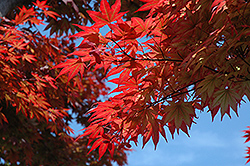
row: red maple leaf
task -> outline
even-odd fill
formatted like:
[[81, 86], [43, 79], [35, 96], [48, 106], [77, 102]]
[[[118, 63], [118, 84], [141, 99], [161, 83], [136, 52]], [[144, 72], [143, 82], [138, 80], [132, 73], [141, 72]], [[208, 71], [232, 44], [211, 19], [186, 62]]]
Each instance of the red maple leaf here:
[[44, 9], [44, 8], [48, 8], [50, 6], [46, 5], [47, 1], [48, 0], [44, 1], [39, 1], [37, 0], [36, 2], [32, 2], [33, 4], [39, 8]]
[[145, 4], [139, 8], [136, 12], [143, 11], [151, 10], [156, 7], [160, 0], [142, 0], [140, 1], [147, 3]]
[[32, 61], [38, 61], [36, 60], [34, 55], [32, 55], [25, 53], [24, 55], [23, 53], [22, 60], [26, 60], [30, 63], [32, 63]]
[[100, 4], [100, 12], [91, 11], [87, 11], [91, 18], [96, 22], [95, 27], [101, 27], [112, 22], [117, 20], [121, 18], [126, 12], [117, 13], [119, 12], [121, 7], [121, 3], [120, 0], [117, 0], [110, 8], [109, 2], [108, 4], [107, 0], [102, 0]]
[[56, 79], [60, 76], [64, 74], [68, 73], [68, 81], [70, 81], [79, 71], [82, 76], [84, 71], [84, 70], [86, 67], [85, 63], [81, 60], [81, 58], [77, 59], [68, 59], [67, 61], [56, 66], [53, 68], [63, 68], [60, 72], [58, 76], [57, 75]]

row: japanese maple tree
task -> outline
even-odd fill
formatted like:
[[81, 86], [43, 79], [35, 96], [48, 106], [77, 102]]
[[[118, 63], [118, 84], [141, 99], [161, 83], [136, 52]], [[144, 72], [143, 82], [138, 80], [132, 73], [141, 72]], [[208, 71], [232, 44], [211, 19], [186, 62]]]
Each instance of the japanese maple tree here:
[[[18, 9], [9, 14], [14, 18], [1, 24], [1, 41], [0, 45], [1, 61], [1, 95], [2, 109], [0, 113], [2, 125], [0, 130], [3, 134], [14, 124], [12, 133], [25, 133], [20, 135], [3, 136], [1, 140], [5, 145], [0, 156], [8, 162], [14, 163], [23, 159], [26, 164], [41, 164], [34, 160], [37, 154], [42, 154], [45, 150], [36, 144], [43, 142], [45, 149], [54, 149], [53, 153], [58, 155], [58, 159], [52, 158], [53, 154], [43, 154], [49, 161], [42, 161], [44, 165], [54, 163], [58, 164], [86, 162], [95, 164], [97, 158], [104, 162], [119, 154], [122, 165], [124, 161], [124, 149], [130, 148], [132, 142], [137, 143], [140, 135], [143, 140], [143, 148], [151, 138], [156, 148], [161, 134], [167, 142], [166, 129], [173, 135], [181, 130], [188, 135], [188, 131], [195, 122], [197, 111], [208, 111], [213, 119], [219, 113], [222, 120], [225, 115], [231, 117], [231, 111], [238, 115], [238, 106], [244, 101], [243, 97], [249, 100], [250, 94], [249, 74], [250, 58], [249, 54], [250, 14], [249, 1], [216, 0], [212, 1], [204, 0], [146, 0], [122, 1], [106, 0], [96, 1], [66, 0], [60, 1], [52, 0], [47, 3], [52, 6], [53, 11], [48, 9], [45, 2], [35, 2], [40, 9], [30, 7]], [[74, 141], [68, 136], [69, 129], [68, 122], [72, 119], [69, 108], [78, 115], [78, 121], [85, 126], [83, 134]], [[45, 18], [48, 23], [46, 29], [50, 29], [50, 34], [56, 34], [60, 37], [69, 34], [69, 28], [73, 34], [70, 38], [46, 37], [34, 29], [36, 24], [41, 24]], [[107, 90], [103, 81], [107, 78], [118, 86], [110, 93], [114, 96], [103, 102], [97, 102], [99, 94], [106, 94]], [[250, 129], [244, 131], [247, 143], [250, 139]], [[74, 42], [77, 37], [83, 39], [77, 47]], [[102, 28], [106, 28], [108, 32], [104, 34], [99, 33]], [[246, 156], [250, 162], [250, 149], [248, 148]], [[94, 154], [94, 158], [89, 157], [85, 157], [85, 153]], [[64, 153], [57, 151], [58, 147], [62, 147]], [[21, 23], [26, 23], [28, 27], [22, 27]], [[17, 111], [16, 117], [10, 113]], [[92, 25], [86, 26], [89, 20]], [[85, 114], [92, 104], [92, 108]], [[67, 10], [70, 4], [72, 8]], [[42, 141], [45, 137], [48, 141]], [[90, 5], [92, 1], [94, 8]]]
[[[244, 101], [242, 97], [250, 98], [250, 58], [249, 54], [250, 14], [250, 6], [248, 1], [217, 0], [213, 1], [203, 0], [140, 0], [145, 3], [135, 12], [147, 11], [148, 15], [144, 18], [136, 17], [127, 20], [121, 19], [127, 12], [120, 12], [121, 4], [120, 0], [110, 5], [107, 0], [100, 0], [100, 11], [86, 11], [95, 23], [90, 26], [74, 25], [82, 30], [71, 37], [80, 37], [82, 41], [69, 56], [75, 55], [75, 59], [67, 60], [55, 67], [62, 68], [58, 76], [68, 75], [68, 82], [78, 73], [91, 68], [98, 69], [103, 68], [108, 71], [105, 78], [112, 77], [110, 81], [118, 86], [110, 93], [114, 95], [104, 102], [99, 102], [88, 112], [90, 116], [90, 124], [79, 138], [89, 136], [89, 142], [93, 144], [91, 151], [98, 147], [100, 157], [108, 150], [112, 155], [115, 146], [131, 148], [131, 142], [137, 144], [139, 135], [143, 140], [144, 147], [151, 137], [156, 148], [160, 135], [166, 139], [166, 129], [173, 135], [181, 130], [188, 135], [188, 131], [195, 121], [197, 111], [206, 111], [210, 113], [213, 120], [216, 115], [220, 114], [222, 120], [225, 115], [231, 117], [232, 111], [238, 116], [238, 106]], [[101, 34], [100, 29], [104, 27], [109, 31], [105, 34]], [[249, 141], [249, 130], [245, 130], [247, 141]], [[248, 149], [247, 154], [249, 159], [250, 150]], [[114, 77], [117, 73], [120, 77]]]
[[71, 61], [70, 65], [78, 64], [74, 66], [77, 70], [86, 65], [79, 60], [75, 60], [73, 55], [69, 55], [75, 48], [75, 41], [73, 37], [69, 39], [67, 33], [57, 35], [47, 36], [40, 32], [40, 25], [45, 23], [46, 20], [61, 20], [60, 16], [49, 6], [47, 1], [37, 1], [32, 4], [18, 8], [9, 13], [8, 18], [2, 18], [0, 26], [0, 113], [0, 162], [5, 161], [1, 165], [108, 165], [112, 165], [113, 161], [120, 165], [125, 165], [126, 159], [125, 149], [115, 149], [112, 156], [106, 152], [101, 160], [97, 149], [90, 154], [86, 155], [93, 145], [87, 145], [88, 137], [83, 137], [77, 141], [71, 134], [73, 131], [69, 126], [73, 120], [84, 127], [88, 126], [88, 118], [85, 114], [92, 104], [100, 100], [98, 96], [107, 94], [108, 86], [107, 88], [101, 79], [106, 75], [104, 68], [92, 69], [80, 73], [72, 72], [68, 75], [62, 75], [56, 65], [61, 64], [66, 60]]

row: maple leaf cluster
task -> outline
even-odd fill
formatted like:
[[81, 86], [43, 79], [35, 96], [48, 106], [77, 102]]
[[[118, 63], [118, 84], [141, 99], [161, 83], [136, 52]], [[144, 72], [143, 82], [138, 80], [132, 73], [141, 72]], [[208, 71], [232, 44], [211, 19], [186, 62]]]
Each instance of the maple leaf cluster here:
[[[46, 24], [45, 30], [50, 30], [50, 35], [55, 34], [61, 36], [67, 34], [73, 33], [73, 34], [80, 30], [78, 27], [74, 26], [74, 24], [85, 25], [94, 23], [92, 19], [87, 12], [88, 10], [95, 11], [100, 11], [100, 0], [48, 0], [46, 4], [52, 7], [43, 13], [40, 13], [40, 17], [45, 20]], [[127, 19], [131, 19], [132, 16], [138, 16], [144, 19], [148, 13], [147, 11], [142, 11], [134, 13], [135, 11], [141, 7], [144, 3], [138, 0], [129, 1], [127, 0], [121, 0], [121, 10], [129, 12], [122, 18]], [[8, 13], [8, 18], [12, 18], [16, 16], [16, 14], [20, 11], [18, 7]], [[26, 0], [24, 4], [27, 8], [31, 5], [32, 0]], [[58, 14], [52, 17], [53, 16], [46, 13], [56, 12]], [[113, 4], [116, 0], [110, 0], [108, 4]], [[56, 19], [53, 18], [56, 17]]]
[[[33, 7], [18, 8], [19, 12], [15, 12], [11, 20], [5, 19], [5, 23], [1, 23], [0, 30], [0, 52], [1, 102], [0, 121], [1, 141], [4, 146], [0, 152], [5, 161], [12, 163], [23, 162], [30, 165], [72, 163], [76, 165], [80, 163], [95, 164], [98, 159], [99, 164], [110, 164], [110, 159], [116, 160], [120, 166], [127, 160], [124, 151], [130, 149], [132, 142], [137, 145], [140, 136], [143, 141], [143, 148], [151, 138], [156, 148], [160, 135], [167, 141], [167, 129], [174, 138], [174, 133], [182, 131], [188, 135], [188, 131], [195, 122], [197, 111], [206, 111], [210, 113], [213, 121], [216, 115], [220, 114], [222, 120], [225, 115], [231, 116], [231, 111], [238, 115], [238, 108], [244, 98], [250, 99], [250, 86], [249, 82], [250, 74], [249, 38], [250, 30], [250, 7], [247, 1], [216, 0], [212, 1], [202, 0], [137, 0], [131, 1], [126, 5], [125, 1], [102, 0], [94, 2], [94, 11], [90, 5], [92, 0], [70, 0], [56, 1], [52, 0], [48, 3], [53, 7], [49, 9], [46, 1], [37, 1]], [[69, 110], [77, 115], [77, 121], [85, 126], [83, 133], [75, 142], [69, 135], [70, 129], [68, 124], [72, 117]], [[98, 102], [99, 94], [106, 95], [108, 89], [102, 81], [106, 79], [118, 86], [110, 93], [112, 97], [103, 102]], [[55, 33], [60, 35], [47, 37], [32, 29], [41, 24], [46, 19], [48, 23], [45, 29], [49, 29], [51, 34]], [[44, 161], [34, 160], [37, 155], [44, 154]], [[69, 28], [73, 34], [68, 38], [61, 38], [64, 34], [68, 35]], [[76, 38], [82, 38], [81, 43], [76, 46], [74, 42]], [[245, 130], [246, 143], [249, 141], [249, 130]], [[246, 159], [249, 163], [250, 151], [248, 147]], [[45, 153], [42, 148], [49, 149], [52, 153]], [[36, 146], [37, 142], [43, 142], [43, 146]], [[129, 6], [130, 2], [134, 5], [130, 12]], [[64, 147], [62, 152], [56, 151], [60, 147]], [[102, 29], [106, 29], [107, 33], [100, 33]], [[57, 153], [58, 159], [51, 157]], [[11, 134], [19, 132], [24, 133], [19, 135]], [[88, 21], [95, 24], [87, 26]], [[85, 114], [93, 103], [92, 108]], [[11, 129], [11, 133], [5, 132]]]
[[[88, 126], [88, 117], [84, 115], [91, 105], [99, 100], [100, 95], [106, 95], [109, 88], [105, 86], [102, 80], [105, 74], [104, 69], [100, 67], [94, 70], [90, 68], [83, 72], [81, 58], [75, 60], [75, 56], [69, 55], [75, 48], [74, 38], [69, 39], [67, 35], [57, 36], [45, 36], [38, 31], [39, 26], [44, 23], [44, 18], [51, 18], [56, 19], [60, 16], [51, 10], [46, 1], [37, 1], [30, 6], [19, 8], [19, 12], [11, 19], [4, 18], [0, 25], [0, 143], [1, 147], [0, 152], [0, 165], [3, 160], [5, 164], [16, 165], [96, 165], [111, 165], [112, 162], [117, 162], [119, 166], [126, 164], [126, 155], [124, 149], [115, 149], [113, 157], [108, 153], [105, 153], [103, 158], [98, 161], [99, 155], [97, 150], [93, 151], [89, 156], [86, 152], [91, 149], [92, 145], [87, 145], [87, 137], [78, 139], [78, 141], [71, 135], [73, 131], [68, 125], [75, 119], [81, 126]], [[70, 61], [69, 65], [80, 64], [72, 67], [68, 71], [74, 69], [82, 72], [72, 72], [68, 75], [63, 75], [62, 70], [59, 75], [59, 69], [54, 67], [57, 65], [65, 66], [65, 60]]]
[[[112, 6], [105, 0], [100, 0], [100, 12], [92, 11], [86, 11], [96, 24], [89, 26], [75, 25], [82, 30], [71, 37], [80, 37], [82, 42], [71, 55], [78, 56], [73, 60], [69, 60], [57, 66], [62, 69], [59, 75], [69, 74], [69, 80], [77, 73], [83, 73], [83, 69], [94, 68], [103, 68], [108, 71], [106, 78], [118, 86], [110, 93], [114, 95], [104, 102], [99, 102], [88, 112], [90, 116], [90, 125], [84, 128], [85, 132], [81, 137], [89, 136], [89, 144], [94, 143], [90, 151], [98, 147], [101, 157], [107, 150], [112, 154], [115, 146], [130, 148], [133, 141], [136, 145], [141, 135], [144, 147], [151, 137], [156, 148], [160, 135], [167, 139], [165, 130], [169, 130], [173, 137], [175, 132], [182, 131], [188, 135], [188, 131], [195, 122], [197, 111], [206, 111], [211, 113], [212, 121], [219, 111], [222, 120], [225, 114], [231, 117], [231, 112], [238, 114], [238, 107], [245, 97], [250, 98], [250, 69], [249, 43], [250, 25], [250, 7], [247, 1], [236, 1], [218, 0], [214, 1], [198, 0], [175, 0], [171, 1], [157, 0], [140, 0], [145, 3], [136, 11], [149, 11], [145, 20], [135, 16], [126, 21], [121, 18], [127, 12], [120, 12], [121, 2], [116, 0]], [[104, 34], [99, 33], [101, 28], [106, 28], [108, 32]]]

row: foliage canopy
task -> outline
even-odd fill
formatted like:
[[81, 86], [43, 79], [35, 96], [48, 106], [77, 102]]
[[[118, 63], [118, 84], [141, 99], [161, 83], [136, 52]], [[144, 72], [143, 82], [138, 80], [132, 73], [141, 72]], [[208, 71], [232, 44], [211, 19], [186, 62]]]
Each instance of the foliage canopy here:
[[[101, 0], [99, 12], [86, 11], [96, 24], [89, 27], [77, 25], [82, 31], [72, 36], [83, 38], [82, 42], [72, 54], [84, 59], [89, 66], [97, 68], [102, 67], [106, 69], [111, 68], [107, 73], [106, 78], [119, 74], [119, 78], [114, 78], [109, 81], [118, 85], [113, 91], [114, 95], [104, 102], [100, 102], [89, 111], [91, 125], [85, 128], [85, 132], [82, 136], [89, 136], [89, 142], [94, 142], [94, 147], [101, 149], [100, 154], [104, 153], [107, 149], [111, 150], [114, 145], [122, 147], [131, 147], [131, 141], [137, 144], [138, 136], [142, 136], [144, 147], [151, 137], [156, 147], [161, 134], [167, 141], [165, 130], [167, 127], [173, 137], [175, 132], [184, 131], [188, 136], [188, 130], [195, 121], [197, 112], [206, 110], [211, 113], [212, 119], [220, 112], [222, 120], [225, 115], [230, 116], [232, 111], [238, 114], [238, 107], [245, 96], [249, 99], [250, 95], [249, 72], [250, 63], [249, 50], [250, 8], [247, 1], [218, 0], [214, 1], [202, 0], [176, 0], [172, 1], [166, 0], [142, 0], [145, 4], [136, 11], [150, 11], [145, 18], [133, 17], [126, 21], [120, 17], [127, 14], [120, 11], [121, 5], [120, 1], [116, 1], [112, 6], [105, 0]], [[65, 74], [71, 68], [70, 61], [58, 66], [63, 68], [60, 74]], [[107, 27], [109, 30], [105, 35], [98, 33], [101, 27]], [[68, 74], [72, 74], [71, 70]]]
[[[59, 69], [52, 68], [61, 63], [66, 59], [72, 59], [68, 54], [75, 50], [75, 42], [73, 37], [69, 39], [66, 34], [49, 36], [45, 36], [39, 32], [40, 26], [46, 20], [52, 21], [52, 19], [60, 21], [60, 16], [51, 9], [46, 3], [46, 1], [36, 1], [34, 4], [14, 10], [9, 14], [8, 18], [3, 19], [0, 26], [0, 88], [0, 143], [1, 147], [0, 152], [0, 158], [3, 165], [66, 165], [112, 165], [112, 162], [117, 162], [118, 165], [124, 165], [127, 161], [124, 149], [116, 149], [113, 156], [107, 153], [99, 160], [98, 150], [93, 151], [90, 155], [86, 155], [91, 146], [86, 144], [88, 140], [86, 137], [75, 141], [71, 134], [73, 131], [69, 126], [74, 120], [83, 127], [89, 125], [88, 118], [84, 115], [91, 105], [99, 100], [99, 96], [107, 94], [108, 87], [106, 87], [102, 80], [105, 74], [103, 69], [91, 70], [91, 69], [80, 76], [74, 78], [64, 75], [55, 80], [59, 73]], [[73, 78], [68, 81], [68, 78]]]
[[[22, 8], [21, 12], [11, 21], [7, 21], [1, 29], [2, 33], [1, 40], [8, 44], [1, 44], [0, 52], [3, 56], [1, 76], [5, 89], [1, 91], [2, 100], [8, 103], [31, 120], [35, 118], [39, 121], [47, 121], [48, 126], [52, 125], [66, 133], [67, 126], [62, 119], [66, 115], [64, 107], [82, 109], [82, 103], [89, 101], [88, 105], [96, 103], [84, 116], [88, 118], [90, 124], [85, 125], [84, 132], [77, 140], [88, 138], [88, 145], [92, 145], [88, 153], [98, 149], [99, 160], [104, 154], [113, 156], [114, 151], [131, 148], [131, 142], [137, 144], [139, 135], [143, 140], [143, 147], [151, 138], [156, 148], [160, 135], [167, 141], [166, 130], [170, 132], [173, 138], [175, 132], [182, 131], [188, 135], [188, 131], [195, 121], [197, 111], [207, 111], [211, 113], [212, 121], [217, 114], [221, 114], [221, 120], [226, 115], [230, 117], [231, 112], [238, 114], [238, 106], [244, 101], [243, 96], [250, 100], [250, 58], [249, 54], [250, 38], [250, 10], [249, 1], [240, 0], [236, 1], [228, 0], [145, 0], [135, 1], [137, 8], [135, 13], [127, 11], [121, 4], [126, 2], [101, 0], [94, 10], [80, 9], [76, 5], [78, 1], [68, 0], [73, 6], [74, 12], [81, 13], [82, 20], [85, 24], [79, 24], [79, 17], [61, 17], [59, 21], [55, 21], [58, 12], [46, 11], [41, 15], [42, 19], [49, 16], [47, 29], [51, 28], [49, 32], [61, 35], [67, 34], [69, 29], [74, 33], [66, 40], [59, 41], [58, 36], [46, 38], [38, 32], [20, 31], [14, 25], [26, 22], [31, 25], [41, 23], [34, 8]], [[103, 102], [97, 102], [98, 94], [105, 94], [107, 89], [101, 80], [107, 79], [118, 86], [111, 92], [114, 96]], [[246, 143], [250, 140], [250, 130], [245, 131]], [[81, 43], [77, 46], [72, 43], [77, 38], [82, 38]], [[102, 28], [106, 28], [108, 32], [104, 34], [99, 33]], [[6, 124], [7, 120], [2, 112], [2, 123]], [[46, 66], [49, 68], [46, 73], [39, 71]], [[250, 150], [248, 147], [247, 153], [248, 163], [250, 160]], [[38, 41], [48, 42], [45, 48]], [[22, 74], [17, 66], [23, 67], [21, 71], [30, 72]], [[138, 12], [142, 12], [141, 17], [136, 17]], [[52, 132], [57, 132], [53, 127], [49, 127]], [[37, 1], [40, 5], [45, 5], [45, 1], [41, 2]], [[76, 20], [76, 24], [68, 23], [72, 20]], [[64, 31], [63, 21], [68, 27]], [[87, 27], [87, 21], [94, 23]], [[39, 49], [39, 53], [34, 52]], [[29, 68], [24, 65], [29, 64]]]

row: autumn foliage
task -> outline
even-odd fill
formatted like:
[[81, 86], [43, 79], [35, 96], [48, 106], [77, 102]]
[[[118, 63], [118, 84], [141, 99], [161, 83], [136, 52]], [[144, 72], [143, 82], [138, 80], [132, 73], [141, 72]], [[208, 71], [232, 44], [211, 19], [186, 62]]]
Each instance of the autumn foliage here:
[[[104, 102], [98, 102], [89, 112], [91, 124], [85, 128], [85, 132], [81, 137], [89, 136], [89, 143], [93, 142], [93, 146], [90, 151], [98, 147], [100, 156], [107, 150], [112, 154], [115, 146], [131, 148], [131, 142], [137, 143], [140, 135], [143, 140], [143, 147], [151, 138], [156, 148], [160, 135], [167, 140], [165, 128], [169, 130], [173, 137], [175, 132], [182, 131], [188, 135], [188, 131], [195, 121], [197, 111], [208, 111], [214, 120], [215, 115], [220, 114], [222, 120], [225, 115], [231, 116], [231, 111], [238, 115], [238, 107], [245, 96], [249, 99], [250, 95], [249, 72], [250, 61], [249, 52], [249, 25], [250, 8], [247, 1], [218, 0], [214, 1], [198, 0], [176, 0], [172, 1], [154, 0], [140, 0], [145, 3], [137, 11], [149, 11], [147, 18], [133, 17], [127, 21], [121, 18], [127, 12], [120, 12], [121, 2], [116, 0], [112, 6], [105, 0], [101, 0], [99, 12], [86, 11], [96, 24], [89, 27], [77, 25], [82, 31], [72, 36], [83, 39], [82, 43], [70, 55], [76, 55], [75, 61], [69, 60], [57, 66], [62, 69], [59, 75], [66, 74], [73, 78], [73, 75], [91, 67], [109, 69], [106, 78], [118, 86], [110, 93], [114, 95]], [[104, 34], [99, 33], [101, 28], [105, 28], [108, 32]], [[75, 69], [71, 70], [72, 66], [79, 66], [83, 66]], [[89, 64], [86, 67], [80, 63]]]
[[0, 27], [0, 146], [0, 165], [4, 164], [19, 165], [109, 165], [113, 162], [123, 166], [126, 162], [126, 155], [124, 149], [115, 150], [113, 157], [108, 153], [104, 154], [105, 157], [99, 160], [100, 156], [96, 150], [88, 156], [87, 153], [92, 145], [87, 146], [87, 137], [76, 140], [72, 135], [73, 130], [68, 126], [74, 119], [83, 127], [88, 125], [87, 119], [84, 115], [91, 105], [99, 100], [99, 96], [107, 94], [108, 87], [106, 87], [102, 80], [105, 74], [102, 68], [95, 70], [90, 69], [78, 76], [74, 72], [74, 78], [66, 75], [60, 76], [59, 71], [55, 66], [64, 62], [66, 59], [75, 61], [69, 53], [73, 51], [75, 46], [74, 38], [69, 39], [66, 35], [60, 35], [46, 36], [38, 31], [46, 19], [50, 20], [60, 18], [46, 3], [46, 1], [36, 1], [32, 6], [24, 7], [15, 10], [16, 14], [12, 19], [3, 18]]
[[[121, 11], [121, 0], [114, 1], [101, 0], [98, 10], [86, 10], [83, 15], [85, 19], [85, 24], [73, 24], [78, 31], [65, 40], [59, 40], [57, 36], [48, 38], [35, 31], [27, 31], [18, 29], [15, 25], [26, 22], [31, 25], [42, 23], [36, 10], [23, 8], [19, 14], [12, 20], [1, 26], [1, 43], [0, 47], [1, 59], [1, 100], [29, 119], [36, 119], [38, 123], [45, 121], [49, 130], [55, 133], [61, 132], [60, 138], [65, 140], [71, 139], [66, 133], [71, 131], [65, 121], [68, 108], [82, 109], [81, 104], [88, 101], [88, 109], [93, 102], [94, 106], [83, 116], [88, 118], [89, 124], [83, 129], [84, 133], [74, 141], [87, 140], [88, 154], [98, 151], [98, 158], [107, 155], [112, 158], [116, 151], [130, 149], [132, 143], [138, 144], [138, 139], [142, 137], [144, 147], [151, 138], [156, 148], [161, 135], [167, 142], [166, 131], [171, 133], [173, 139], [175, 133], [182, 131], [188, 135], [188, 131], [195, 122], [197, 111], [205, 111], [210, 113], [213, 120], [216, 115], [220, 114], [222, 120], [225, 115], [231, 117], [232, 111], [238, 116], [238, 107], [246, 98], [250, 100], [250, 58], [249, 54], [250, 14], [250, 7], [248, 1], [217, 0], [213, 1], [201, 0], [142, 0], [135, 2], [141, 5], [132, 15], [130, 11]], [[56, 30], [51, 20], [57, 18], [57, 13], [43, 9], [48, 8], [44, 2], [39, 2], [43, 17], [50, 16], [49, 23], [46, 29], [51, 28], [51, 34], [58, 33], [62, 35], [64, 31]], [[118, 86], [110, 94], [110, 98], [103, 102], [97, 102], [97, 97], [101, 94], [106, 94], [107, 90], [103, 81], [107, 79]], [[0, 112], [2, 124], [6, 124], [8, 120], [4, 113]], [[250, 129], [245, 131], [246, 143], [250, 140]], [[81, 43], [77, 45], [73, 44], [76, 38], [81, 38]], [[148, 14], [140, 17], [134, 17], [140, 12]], [[248, 147], [246, 159], [250, 157], [250, 151]], [[91, 26], [86, 26], [88, 20], [92, 22]], [[37, 141], [39, 137], [34, 137], [31, 142]], [[40, 40], [44, 42], [45, 46], [39, 44]], [[100, 32], [105, 28], [105, 33]]]

